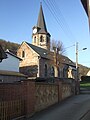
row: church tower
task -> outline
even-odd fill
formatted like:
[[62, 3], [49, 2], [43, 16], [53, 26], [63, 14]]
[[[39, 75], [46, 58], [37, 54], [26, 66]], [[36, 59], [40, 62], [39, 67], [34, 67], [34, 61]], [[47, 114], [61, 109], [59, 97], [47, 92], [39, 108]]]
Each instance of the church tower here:
[[50, 50], [50, 36], [51, 36], [48, 32], [46, 26], [45, 20], [42, 7], [42, 3], [40, 6], [39, 16], [38, 17], [37, 25], [33, 27], [32, 40], [32, 44], [45, 49]]

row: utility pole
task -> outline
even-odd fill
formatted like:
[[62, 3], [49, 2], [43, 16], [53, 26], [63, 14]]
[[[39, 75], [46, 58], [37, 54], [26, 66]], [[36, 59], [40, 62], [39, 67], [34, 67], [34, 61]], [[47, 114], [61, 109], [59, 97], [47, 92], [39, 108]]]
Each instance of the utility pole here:
[[78, 55], [79, 51], [86, 50], [88, 48], [84, 48], [80, 50], [78, 50], [78, 42], [76, 42], [76, 79], [77, 81], [79, 76], [78, 75]]
[[80, 87], [79, 83], [78, 79], [79, 81], [78, 76], [78, 42], [76, 42], [76, 83], [75, 87], [76, 85], [75, 89], [76, 87], [75, 94], [79, 94]]
[[[78, 94], [80, 89], [79, 79], [79, 75], [78, 62], [78, 53], [80, 50], [78, 50], [78, 42], [76, 42], [76, 94]], [[83, 48], [82, 50], [86, 50], [88, 48]]]
[[78, 68], [78, 42], [76, 42], [76, 71]]

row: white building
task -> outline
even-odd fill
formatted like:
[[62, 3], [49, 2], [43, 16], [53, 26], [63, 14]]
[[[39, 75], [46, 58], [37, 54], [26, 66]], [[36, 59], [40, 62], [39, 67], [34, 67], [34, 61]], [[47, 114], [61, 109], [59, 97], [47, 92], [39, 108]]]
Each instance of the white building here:
[[90, 69], [87, 74], [87, 76], [90, 76]]
[[8, 50], [5, 52], [7, 56], [7, 59], [4, 59], [0, 64], [0, 70], [14, 71], [19, 72], [19, 64], [20, 60], [23, 60], [21, 59], [12, 53]]
[[27, 78], [28, 77], [23, 74], [19, 73], [19, 64], [20, 60], [23, 60], [21, 59], [12, 53], [8, 50], [5, 52], [7, 56], [6, 60], [5, 58], [1, 63], [0, 61], [0, 83], [3, 83], [1, 82], [6, 83], [11, 83], [23, 80]]

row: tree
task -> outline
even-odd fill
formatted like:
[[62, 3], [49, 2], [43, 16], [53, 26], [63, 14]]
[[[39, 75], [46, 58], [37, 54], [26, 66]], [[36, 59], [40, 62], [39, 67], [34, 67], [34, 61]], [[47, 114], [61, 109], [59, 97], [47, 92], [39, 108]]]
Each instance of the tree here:
[[65, 52], [65, 49], [63, 44], [59, 39], [59, 41], [52, 39], [51, 44], [51, 50], [54, 50], [56, 48], [58, 50], [59, 54], [63, 54], [64, 56]]
[[0, 44], [5, 52], [8, 48], [12, 53], [16, 54], [16, 52], [18, 48], [20, 45], [16, 43], [11, 42], [1, 39], [0, 40]]

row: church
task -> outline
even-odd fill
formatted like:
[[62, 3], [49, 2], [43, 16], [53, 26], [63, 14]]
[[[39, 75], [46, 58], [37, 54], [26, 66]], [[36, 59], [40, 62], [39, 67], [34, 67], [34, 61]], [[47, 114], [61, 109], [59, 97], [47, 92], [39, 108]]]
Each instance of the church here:
[[50, 38], [51, 36], [47, 29], [46, 25], [43, 11], [42, 6], [43, 5], [40, 5], [40, 9], [38, 17], [37, 25], [35, 25], [32, 29], [32, 44], [29, 43], [25, 41], [21, 44], [17, 51], [17, 56], [21, 58], [22, 60], [23, 61], [20, 61], [19, 69], [20, 67], [20, 72], [26, 75], [28, 75], [28, 77], [52, 77], [69, 78], [74, 78], [75, 80], [76, 72], [75, 63], [73, 62], [67, 57], [59, 54], [59, 52], [58, 48], [54, 48], [54, 49], [52, 52], [50, 49]]

